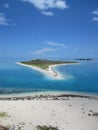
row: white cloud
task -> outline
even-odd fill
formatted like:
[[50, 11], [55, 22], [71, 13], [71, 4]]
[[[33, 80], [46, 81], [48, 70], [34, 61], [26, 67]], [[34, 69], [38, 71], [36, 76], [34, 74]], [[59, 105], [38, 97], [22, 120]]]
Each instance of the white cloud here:
[[9, 19], [7, 19], [4, 13], [0, 13], [0, 25], [9, 25]]
[[57, 49], [47, 48], [43, 48], [43, 49], [35, 51], [34, 54], [43, 54], [48, 52], [52, 52], [57, 51]]
[[64, 9], [69, 7], [66, 3], [65, 1], [59, 0], [55, 3], [55, 7], [60, 9]]
[[48, 44], [48, 45], [60, 47], [65, 48], [67, 47], [65, 45], [61, 43], [57, 43], [49, 41], [44, 42]]
[[93, 17], [93, 21], [98, 21], [98, 17]]
[[49, 41], [45, 41], [45, 42], [48, 46], [52, 46], [51, 47], [45, 48], [38, 50], [37, 50], [32, 53], [36, 55], [37, 53], [37, 55], [44, 54], [49, 52], [53, 52], [62, 50], [63, 49], [67, 47], [64, 45], [65, 44], [51, 42]]
[[45, 10], [53, 8], [61, 9], [65, 9], [69, 7], [66, 2], [65, 0], [22, 0], [20, 1], [27, 2], [28, 2], [32, 4], [37, 8], [41, 10]]
[[54, 15], [53, 12], [49, 11], [42, 11], [41, 14], [43, 14], [47, 16], [53, 16]]
[[98, 7], [96, 10], [92, 12], [92, 14], [97, 15], [98, 15]]
[[98, 21], [98, 7], [96, 10], [91, 13], [94, 15], [92, 19], [94, 20], [92, 21]]
[[5, 8], [9, 8], [9, 4], [7, 3], [5, 3], [4, 6]]

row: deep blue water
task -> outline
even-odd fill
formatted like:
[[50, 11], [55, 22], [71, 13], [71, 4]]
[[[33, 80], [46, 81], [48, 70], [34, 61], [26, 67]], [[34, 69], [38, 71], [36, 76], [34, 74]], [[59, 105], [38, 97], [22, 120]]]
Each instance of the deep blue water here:
[[94, 93], [98, 94], [98, 61], [89, 61], [81, 62], [81, 64], [74, 65], [60, 66], [56, 68], [57, 70], [65, 76], [65, 79], [63, 80], [54, 80], [47, 78], [42, 74], [41, 73], [26, 67], [20, 66], [15, 63], [20, 60], [18, 59], [9, 59], [1, 58], [0, 61], [0, 94], [11, 93], [31, 92], [40, 91], [68, 91], [81, 92]]

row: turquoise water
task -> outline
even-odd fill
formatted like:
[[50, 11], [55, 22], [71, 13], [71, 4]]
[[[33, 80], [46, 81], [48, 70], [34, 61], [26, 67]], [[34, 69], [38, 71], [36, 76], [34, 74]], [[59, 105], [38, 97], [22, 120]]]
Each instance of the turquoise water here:
[[89, 61], [81, 62], [81, 64], [74, 65], [60, 66], [55, 69], [64, 75], [63, 76], [66, 78], [63, 80], [53, 80], [44, 76], [44, 75], [39, 72], [38, 72], [27, 67], [20, 66], [15, 63], [23, 59], [5, 59], [1, 58], [0, 61], [0, 94], [18, 93], [27, 92], [46, 91], [66, 91], [81, 92], [94, 93], [98, 94], [98, 61]]

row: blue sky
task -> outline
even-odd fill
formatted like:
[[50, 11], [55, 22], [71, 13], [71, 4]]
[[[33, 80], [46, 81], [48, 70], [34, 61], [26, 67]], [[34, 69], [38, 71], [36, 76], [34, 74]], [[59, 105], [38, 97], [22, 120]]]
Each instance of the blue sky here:
[[98, 0], [0, 0], [0, 57], [10, 57], [15, 58], [13, 57], [40, 58], [68, 58], [91, 57], [97, 57], [98, 59]]

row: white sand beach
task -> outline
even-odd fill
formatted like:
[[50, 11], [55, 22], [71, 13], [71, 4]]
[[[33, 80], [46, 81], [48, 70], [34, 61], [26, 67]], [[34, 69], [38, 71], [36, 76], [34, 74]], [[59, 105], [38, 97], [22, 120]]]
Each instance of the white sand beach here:
[[22, 99], [16, 100], [16, 101], [12, 99], [10, 100], [1, 100], [0, 98], [0, 112], [6, 112], [8, 113], [8, 117], [0, 117], [0, 124], [2, 124], [4, 126], [9, 126], [14, 129], [10, 129], [12, 130], [37, 130], [36, 127], [37, 126], [39, 125], [44, 126], [42, 125], [50, 126], [50, 125], [58, 128], [58, 130], [98, 130], [98, 96], [97, 99], [92, 98], [80, 97], [70, 97], [72, 96], [66, 97], [60, 97], [56, 98], [55, 96], [55, 99], [48, 96], [46, 96], [43, 98], [38, 98], [37, 96], [32, 100], [25, 100], [27, 99], [21, 100]]
[[68, 64], [62, 64], [50, 65], [48, 69], [44, 70], [46, 69], [42, 69], [38, 67], [31, 65], [21, 64], [23, 63], [17, 62], [16, 64], [28, 67], [40, 72], [46, 75], [51, 78], [59, 80], [64, 79], [63, 75], [60, 73], [55, 71], [54, 68], [58, 66], [66, 65]]

